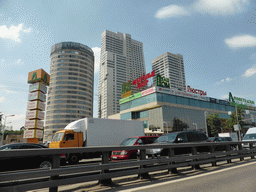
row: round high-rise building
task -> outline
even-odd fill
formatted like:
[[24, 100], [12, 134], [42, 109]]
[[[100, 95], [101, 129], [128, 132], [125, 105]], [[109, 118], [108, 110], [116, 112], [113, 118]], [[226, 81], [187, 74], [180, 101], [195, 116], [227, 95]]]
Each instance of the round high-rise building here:
[[62, 42], [52, 46], [51, 51], [50, 78], [50, 85], [48, 89], [44, 135], [44, 141], [51, 141], [52, 137], [55, 132], [65, 128], [66, 125], [73, 121], [83, 118], [93, 116], [93, 95], [94, 73], [94, 54], [91, 48], [88, 47], [79, 43], [69, 42]]

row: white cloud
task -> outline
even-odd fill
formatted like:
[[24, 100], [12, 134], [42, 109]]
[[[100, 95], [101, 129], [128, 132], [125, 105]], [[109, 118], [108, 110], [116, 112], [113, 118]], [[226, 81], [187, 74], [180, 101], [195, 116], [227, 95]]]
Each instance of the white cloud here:
[[243, 76], [248, 77], [252, 76], [252, 75], [256, 74], [256, 65], [252, 66], [251, 68], [247, 69], [243, 75]]
[[215, 16], [217, 16], [232, 15], [243, 11], [246, 5], [247, 6], [249, 4], [249, 0], [198, 0], [193, 6], [196, 11], [203, 14], [209, 14]]
[[20, 42], [20, 38], [19, 40], [20, 34], [21, 32], [28, 33], [31, 31], [31, 28], [27, 29], [23, 29], [23, 24], [19, 24], [18, 26], [11, 26], [9, 29], [6, 25], [0, 26], [0, 37], [4, 39], [7, 38], [5, 39], [10, 39], [15, 41], [16, 42]]
[[225, 39], [225, 43], [231, 48], [237, 48], [248, 47], [252, 47], [256, 46], [256, 37], [249, 35], [244, 35], [240, 36], [236, 36], [229, 39]]
[[225, 99], [224, 100], [229, 98], [229, 95], [227, 94], [224, 95], [223, 96], [222, 94], [221, 99]]
[[222, 79], [218, 82], [215, 83], [218, 84], [218, 85], [225, 82], [229, 82], [235, 79], [236, 78], [232, 78], [228, 77], [224, 79]]
[[94, 60], [95, 58], [94, 63], [94, 73], [97, 73], [99, 71], [100, 59], [100, 54], [101, 48], [97, 47], [96, 47], [92, 48], [92, 49], [94, 53]]
[[0, 103], [4, 102], [5, 98], [6, 97], [1, 96], [3, 97], [0, 97]]
[[178, 17], [190, 15], [193, 13], [209, 14], [213, 16], [217, 16], [232, 15], [238, 13], [239, 13], [245, 10], [245, 7], [249, 5], [249, 0], [198, 0], [193, 4], [191, 5], [186, 7], [177, 5], [171, 5], [161, 8], [156, 12], [155, 17], [159, 18], [160, 19], [171, 17]]
[[161, 8], [156, 12], [155, 17], [159, 18], [160, 19], [170, 17], [179, 17], [187, 15], [190, 15], [190, 13], [186, 10], [187, 9], [180, 6], [175, 5], [171, 5], [166, 7]]

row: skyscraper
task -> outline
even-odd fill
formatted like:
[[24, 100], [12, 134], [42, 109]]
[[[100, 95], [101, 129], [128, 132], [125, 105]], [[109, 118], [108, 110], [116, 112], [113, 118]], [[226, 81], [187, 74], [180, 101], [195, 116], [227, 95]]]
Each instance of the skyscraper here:
[[[121, 97], [122, 84], [130, 80], [134, 80], [139, 77], [145, 74], [145, 67], [143, 51], [143, 43], [132, 39], [130, 34], [115, 33], [107, 30], [102, 33], [100, 68], [99, 78], [98, 95], [98, 118], [106, 118], [110, 115], [118, 113], [120, 111], [119, 100]], [[132, 87], [133, 92], [137, 92], [135, 86]]]
[[[170, 88], [172, 89], [176, 89], [182, 91], [186, 91], [186, 85], [184, 69], [183, 56], [179, 54], [173, 54], [168, 52], [160, 56], [153, 60], [152, 61], [152, 70], [155, 70], [155, 74], [158, 74], [165, 77], [165, 78], [169, 78], [170, 82]], [[155, 76], [153, 79], [154, 84], [156, 81]]]
[[50, 85], [48, 90], [45, 125], [44, 140], [45, 141], [51, 140], [51, 136], [56, 132], [64, 128], [69, 123], [76, 120], [87, 117], [92, 117], [93, 113], [93, 93], [94, 71], [94, 52], [88, 47], [79, 43], [69, 42], [62, 42], [52, 46], [51, 51], [50, 78]]

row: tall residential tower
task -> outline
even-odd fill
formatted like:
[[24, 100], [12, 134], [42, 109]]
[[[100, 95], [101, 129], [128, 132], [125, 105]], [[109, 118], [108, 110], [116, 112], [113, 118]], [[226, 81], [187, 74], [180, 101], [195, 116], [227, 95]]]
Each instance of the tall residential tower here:
[[[165, 77], [165, 78], [169, 78], [170, 82], [170, 88], [172, 89], [176, 89], [182, 91], [186, 91], [186, 85], [184, 69], [183, 56], [179, 54], [173, 54], [168, 52], [160, 56], [153, 60], [152, 61], [152, 70], [155, 70], [155, 74], [158, 74]], [[153, 80], [155, 84], [155, 77], [154, 77]]]
[[62, 129], [71, 122], [83, 118], [93, 116], [93, 93], [94, 71], [94, 52], [88, 47], [79, 43], [69, 42], [62, 42], [52, 46], [51, 51], [50, 78], [50, 85], [48, 90], [46, 114], [45, 126], [44, 141], [49, 141], [54, 133]]
[[[99, 81], [98, 92], [98, 118], [106, 118], [110, 115], [120, 112], [119, 99], [121, 99], [122, 84], [130, 80], [134, 80], [139, 77], [146, 73], [145, 68], [143, 49], [143, 43], [132, 39], [130, 34], [115, 33], [105, 30], [102, 35], [100, 65]], [[136, 91], [135, 85], [131, 90]]]

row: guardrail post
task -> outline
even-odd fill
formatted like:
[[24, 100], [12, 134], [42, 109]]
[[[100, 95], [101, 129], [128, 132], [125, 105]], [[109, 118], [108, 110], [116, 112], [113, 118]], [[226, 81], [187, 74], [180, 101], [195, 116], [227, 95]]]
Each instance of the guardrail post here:
[[[192, 155], [197, 155], [197, 148], [196, 147], [192, 147], [191, 151], [192, 149]], [[200, 169], [200, 165], [198, 163], [197, 165], [193, 165], [192, 168], [195, 169]], [[195, 161], [197, 161], [197, 159], [192, 160]]]
[[[239, 145], [238, 143], [238, 147], [239, 151], [243, 150], [243, 149], [241, 142]], [[240, 161], [243, 161], [244, 159], [244, 157], [240, 157]], [[239, 156], [240, 155], [243, 153], [239, 152]]]
[[[174, 157], [174, 148], [169, 148], [168, 151], [168, 156], [170, 157]], [[170, 168], [172, 169], [168, 169], [169, 174], [171, 172], [172, 173], [176, 173], [174, 174], [178, 173], [177, 168]], [[175, 164], [175, 162], [171, 162], [168, 164]]]
[[[210, 146], [210, 152], [211, 154], [215, 152], [215, 146]], [[214, 162], [213, 161], [212, 166], [216, 166], [216, 162]], [[212, 157], [214, 160], [215, 157], [216, 156]]]
[[[250, 143], [249, 146], [250, 150], [253, 149], [253, 143]], [[254, 157], [254, 152], [251, 152], [253, 155], [252, 154], [251, 159], [252, 159], [256, 158]]]
[[[147, 179], [151, 177], [149, 176], [148, 172], [144, 173], [140, 173], [138, 174], [138, 178], [143, 179]], [[144, 149], [140, 150], [140, 160], [146, 160], [146, 151], [147, 150]], [[146, 168], [146, 165], [142, 165], [141, 164], [140, 169]]]
[[[102, 164], [106, 164], [109, 163], [109, 157], [110, 159], [109, 152], [110, 151], [105, 151], [107, 152], [102, 152]], [[108, 179], [99, 180], [98, 184], [105, 185], [111, 185], [112, 183], [112, 179], [110, 178]], [[108, 168], [107, 170], [102, 170], [102, 173], [109, 173], [109, 172]]]
[[[60, 155], [53, 155], [52, 158], [52, 166], [53, 170], [55, 168], [59, 168], [60, 166]], [[58, 186], [54, 186], [56, 187], [51, 187], [49, 188], [49, 192], [58, 192]], [[57, 174], [56, 176], [52, 176], [51, 175], [50, 180], [54, 180], [58, 179], [59, 176]]]
[[[230, 151], [230, 144], [227, 144], [226, 146], [226, 150], [227, 152]], [[227, 163], [231, 163], [231, 159], [229, 159], [228, 158]], [[231, 155], [226, 155], [229, 157], [231, 157]]]

